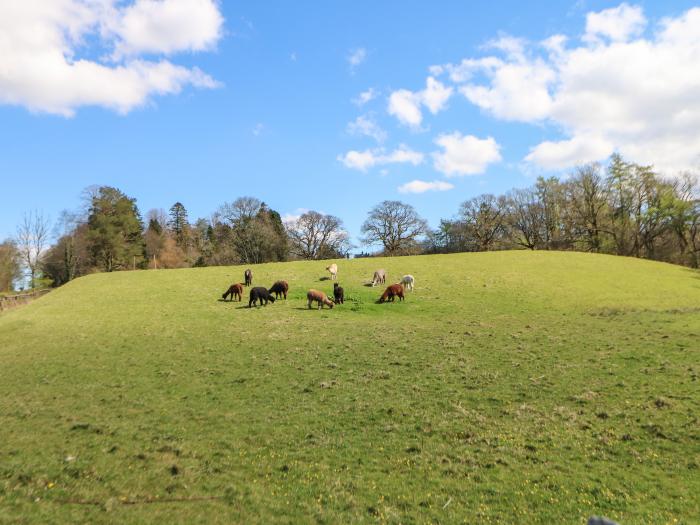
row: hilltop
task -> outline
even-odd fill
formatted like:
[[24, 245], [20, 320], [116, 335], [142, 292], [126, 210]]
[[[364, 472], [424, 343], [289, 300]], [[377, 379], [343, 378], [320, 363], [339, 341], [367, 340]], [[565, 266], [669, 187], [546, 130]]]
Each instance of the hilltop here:
[[[645, 260], [591, 254], [517, 251], [336, 261], [347, 304], [328, 310], [306, 310], [305, 292], [312, 287], [332, 293], [323, 261], [253, 265], [254, 285], [270, 286], [277, 278], [290, 281], [290, 299], [252, 310], [244, 304], [219, 301], [228, 284], [242, 281], [244, 266], [93, 274], [76, 280], [29, 305], [0, 315], [0, 522], [206, 522], [210, 523], [377, 522], [584, 523], [588, 515], [603, 514], [626, 524], [691, 522], [700, 515], [698, 358], [700, 334], [700, 272]], [[382, 289], [364, 286], [380, 266], [388, 271], [387, 285], [408, 272], [416, 277], [416, 290], [402, 304], [374, 304]]]

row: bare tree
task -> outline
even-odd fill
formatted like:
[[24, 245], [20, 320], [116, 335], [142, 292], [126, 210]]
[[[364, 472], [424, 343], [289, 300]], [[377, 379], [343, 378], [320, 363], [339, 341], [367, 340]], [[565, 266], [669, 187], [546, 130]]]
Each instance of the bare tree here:
[[253, 197], [241, 197], [230, 203], [225, 203], [218, 209], [218, 215], [231, 226], [235, 226], [243, 222], [249, 221], [256, 217], [264, 206], [262, 202], [258, 199]]
[[600, 167], [597, 163], [578, 167], [574, 176], [566, 185], [568, 192], [569, 207], [579, 231], [576, 232], [578, 237], [583, 237], [588, 251], [600, 252], [602, 248], [602, 234], [604, 230], [604, 218], [609, 199], [605, 182], [600, 174]]
[[384, 201], [372, 209], [367, 219], [362, 226], [361, 231], [365, 235], [362, 241], [368, 245], [382, 243], [386, 255], [398, 255], [411, 253], [416, 250], [419, 238], [429, 232], [426, 220], [420, 217], [412, 206], [398, 201]]
[[541, 243], [540, 235], [543, 229], [544, 221], [543, 207], [539, 201], [533, 189], [519, 189], [511, 191], [507, 198], [507, 209], [508, 211], [506, 220], [512, 241], [519, 245], [532, 250], [536, 249]]
[[35, 281], [41, 258], [44, 251], [48, 244], [50, 233], [49, 223], [48, 219], [44, 217], [42, 213], [35, 210], [35, 211], [24, 215], [23, 220], [17, 228], [17, 234], [16, 243], [23, 263], [29, 271], [32, 289], [35, 289]]
[[466, 201], [461, 205], [460, 214], [462, 220], [470, 235], [473, 236], [478, 246], [479, 250], [487, 251], [493, 248], [496, 242], [503, 234], [505, 230], [506, 208], [507, 210], [506, 200], [504, 196], [497, 197], [490, 194], [483, 194]]
[[325, 215], [312, 210], [303, 214], [297, 219], [286, 224], [286, 229], [290, 242], [290, 249], [294, 255], [304, 259], [316, 259], [333, 258], [344, 256], [350, 248], [349, 236], [343, 229], [342, 220], [332, 215]]
[[168, 227], [169, 218], [167, 214], [163, 208], [155, 209], [155, 208], [149, 210], [146, 215], [146, 224], [151, 224], [153, 220], [160, 226], [161, 230], [166, 230]]

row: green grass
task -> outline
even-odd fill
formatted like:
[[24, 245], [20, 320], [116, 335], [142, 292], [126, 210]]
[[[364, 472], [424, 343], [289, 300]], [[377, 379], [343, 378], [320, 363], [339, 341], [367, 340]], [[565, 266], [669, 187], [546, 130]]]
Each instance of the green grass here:
[[[337, 261], [347, 303], [332, 310], [306, 310], [305, 293], [310, 286], [331, 291], [331, 281], [321, 281], [327, 261], [254, 266], [255, 284], [270, 285], [278, 278], [290, 281], [290, 299], [253, 310], [217, 300], [229, 284], [242, 280], [242, 266], [90, 275], [73, 282], [26, 306], [0, 315], [0, 523], [447, 523], [582, 524], [591, 514], [604, 514], [625, 524], [700, 523], [700, 359], [700, 274], [689, 269], [641, 260], [575, 253], [500, 252], [492, 253]], [[407, 272], [416, 276], [416, 289], [403, 304], [374, 304], [381, 290], [362, 286], [379, 266], [387, 269], [390, 282]]]

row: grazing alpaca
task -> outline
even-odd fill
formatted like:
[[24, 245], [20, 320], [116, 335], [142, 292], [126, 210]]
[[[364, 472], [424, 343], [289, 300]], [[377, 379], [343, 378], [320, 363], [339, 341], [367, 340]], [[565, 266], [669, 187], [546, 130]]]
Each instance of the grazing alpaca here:
[[413, 291], [414, 288], [415, 280], [413, 276], [409, 274], [410, 275], [404, 275], [401, 280], [399, 284], [403, 285], [405, 289], [412, 291]]
[[250, 290], [249, 308], [253, 306], [253, 305], [257, 306], [257, 302], [259, 299], [261, 307], [264, 303], [265, 307], [268, 303], [268, 301], [274, 303], [275, 299], [269, 292], [266, 288], [262, 287], [255, 287]]
[[394, 302], [395, 297], [398, 296], [400, 301], [404, 299], [404, 290], [402, 285], [398, 284], [394, 284], [387, 287], [385, 291], [378, 301], [379, 304], [383, 303], [387, 301]]
[[243, 284], [239, 283], [231, 285], [228, 289], [221, 297], [225, 300], [230, 295], [232, 302], [236, 297], [239, 302], [242, 300]]
[[344, 302], [344, 290], [337, 282], [335, 283], [334, 284], [334, 300], [336, 304], [343, 304]]
[[333, 301], [329, 300], [325, 293], [317, 290], [312, 289], [307, 292], [308, 308], [311, 309], [313, 301], [316, 301], [318, 304], [318, 309], [322, 309], [324, 305], [330, 306], [328, 307], [332, 309], [334, 305]]
[[245, 285], [246, 286], [251, 286], [253, 281], [253, 275], [251, 270], [250, 269], [246, 269], [244, 273]]
[[289, 287], [287, 281], [276, 281], [273, 285], [269, 290], [269, 294], [275, 293], [275, 298], [279, 299], [279, 295], [283, 295], [284, 299], [287, 300], [287, 294]]
[[386, 276], [386, 272], [384, 269], [380, 269], [376, 271], [375, 271], [373, 276], [372, 285], [373, 287], [379, 284], [385, 284]]
[[330, 272], [332, 281], [337, 279], [337, 273], [338, 269], [337, 264], [334, 263], [325, 268], [327, 269], [326, 270]]

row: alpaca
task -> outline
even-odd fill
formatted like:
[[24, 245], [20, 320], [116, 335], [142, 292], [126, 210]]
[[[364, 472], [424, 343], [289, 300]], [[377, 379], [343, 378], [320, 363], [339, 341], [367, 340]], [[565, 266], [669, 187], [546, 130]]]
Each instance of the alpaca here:
[[228, 289], [222, 296], [225, 301], [229, 294], [232, 302], [236, 297], [239, 302], [242, 300], [243, 284], [239, 283], [231, 285]]
[[398, 296], [400, 301], [404, 299], [404, 290], [402, 285], [398, 284], [393, 284], [386, 288], [385, 292], [382, 295], [378, 301], [379, 304], [383, 303], [387, 301], [394, 302], [394, 298]]
[[313, 301], [316, 301], [318, 304], [318, 309], [322, 309], [324, 305], [328, 306], [332, 309], [334, 305], [333, 301], [329, 300], [325, 293], [317, 290], [312, 289], [307, 292], [308, 308], [311, 309]]
[[330, 272], [332, 281], [337, 279], [337, 275], [338, 269], [337, 264], [334, 263], [325, 268], [327, 269], [326, 270]]
[[334, 302], [337, 304], [343, 304], [344, 302], [344, 290], [337, 282], [335, 283], [334, 284]]
[[289, 287], [287, 281], [276, 281], [273, 285], [269, 290], [269, 294], [275, 293], [275, 298], [279, 299], [280, 295], [284, 295], [283, 296], [286, 301]]
[[251, 270], [250, 269], [246, 269], [244, 273], [245, 285], [246, 286], [251, 286], [253, 281], [253, 275]]
[[259, 299], [261, 307], [264, 303], [265, 307], [269, 302], [274, 303], [275, 299], [269, 292], [266, 288], [262, 287], [255, 287], [250, 290], [249, 308], [253, 306], [253, 305], [257, 306], [257, 302]]
[[376, 271], [375, 270], [372, 281], [372, 285], [373, 287], [379, 284], [384, 284], [386, 279], [386, 272], [384, 269], [380, 269]]
[[409, 274], [410, 275], [404, 275], [401, 280], [399, 284], [403, 285], [407, 291], [408, 290], [413, 291], [415, 283], [415, 280], [413, 276]]

